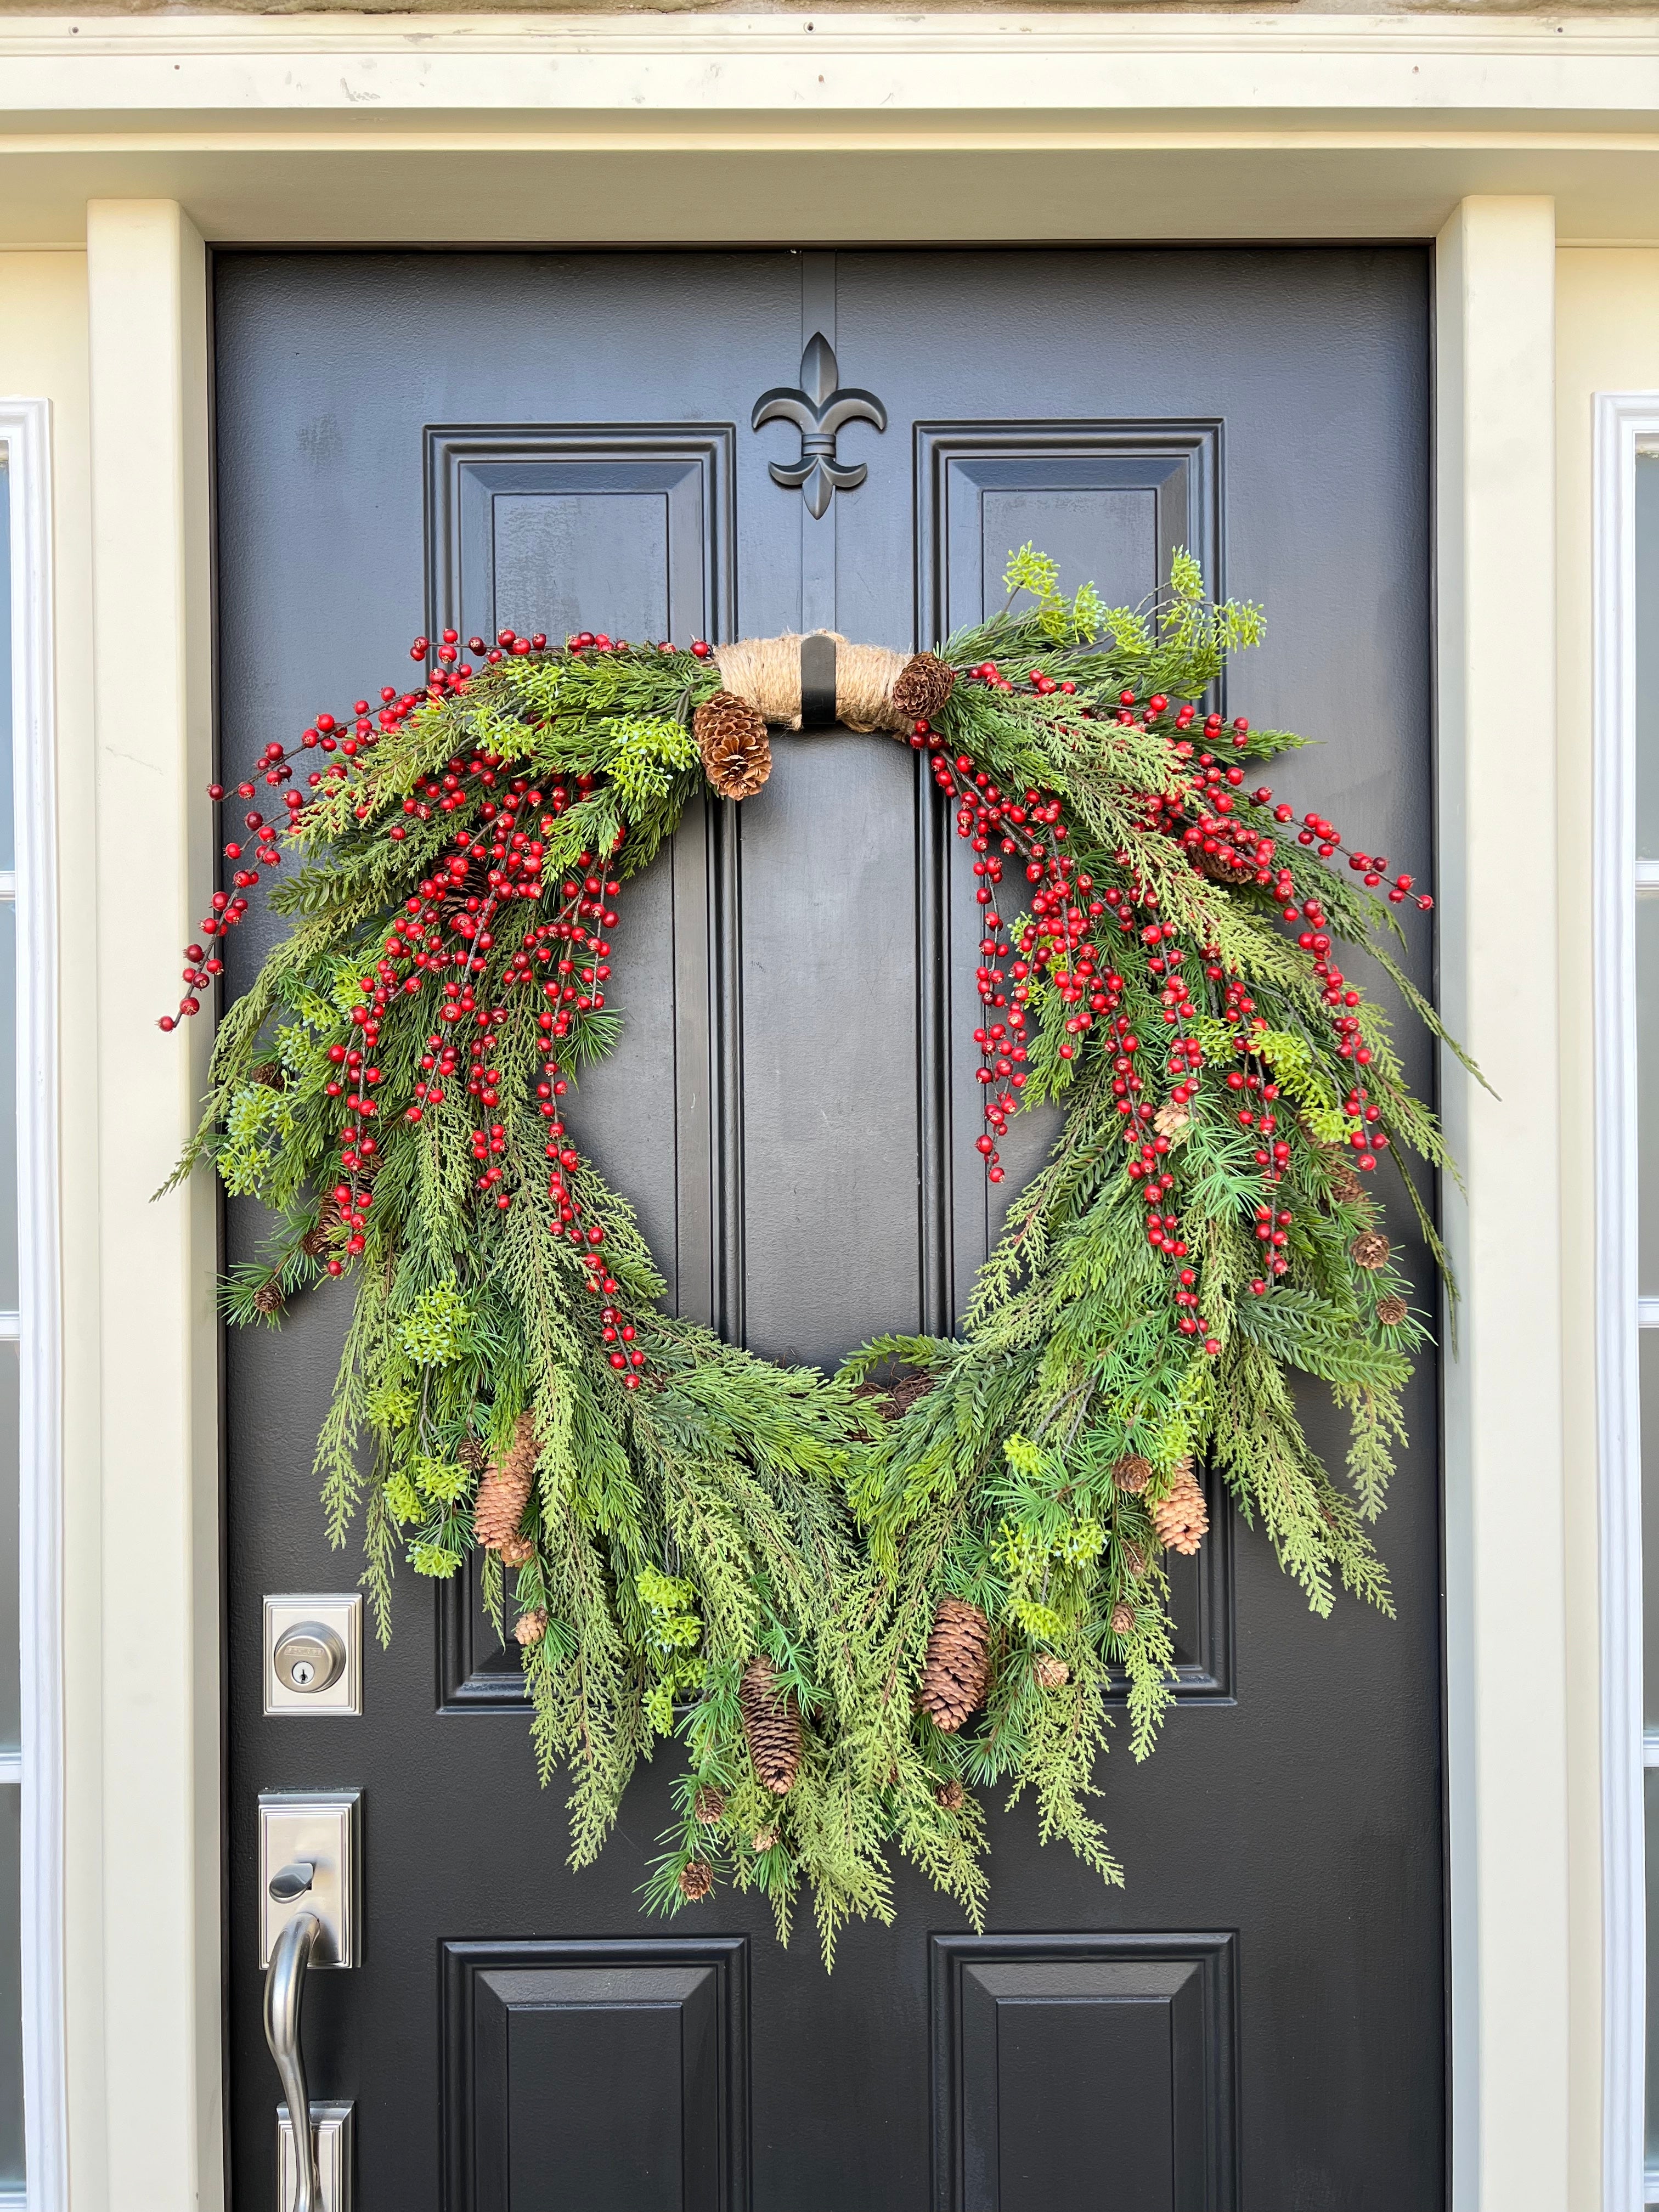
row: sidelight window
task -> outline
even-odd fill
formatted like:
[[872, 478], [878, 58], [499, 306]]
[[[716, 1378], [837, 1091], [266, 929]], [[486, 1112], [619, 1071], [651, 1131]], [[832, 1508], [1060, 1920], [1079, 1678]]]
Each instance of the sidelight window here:
[[1604, 396], [1598, 401], [1596, 491], [1598, 1202], [1603, 1700], [1604, 1889], [1607, 1942], [1605, 2202], [1609, 2212], [1659, 2204], [1659, 396]]
[[0, 2206], [59, 2212], [64, 2203], [63, 2147], [59, 1510], [55, 989], [50, 708], [48, 414], [44, 402], [0, 400]]

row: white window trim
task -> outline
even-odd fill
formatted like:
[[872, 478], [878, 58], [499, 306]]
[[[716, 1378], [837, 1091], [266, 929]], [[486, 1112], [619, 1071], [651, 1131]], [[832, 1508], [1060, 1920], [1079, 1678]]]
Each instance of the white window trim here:
[[20, 1452], [20, 1591], [21, 1724], [21, 1963], [27, 2190], [17, 2202], [30, 2212], [64, 2212], [68, 2202], [64, 2024], [62, 1627], [61, 1351], [58, 1204], [56, 878], [50, 408], [45, 399], [0, 399], [0, 439], [9, 477], [15, 869], [8, 890], [16, 903], [19, 1229]]
[[1603, 2202], [1607, 2212], [1628, 2212], [1659, 2200], [1659, 2172], [1645, 2173], [1645, 1891], [1644, 1803], [1643, 1594], [1638, 1343], [1640, 1327], [1659, 1325], [1659, 1301], [1638, 1299], [1635, 968], [1636, 605], [1635, 464], [1639, 441], [1659, 437], [1659, 392], [1597, 394], [1595, 428], [1595, 860], [1598, 1415], [1602, 1671], [1601, 1753], [1604, 1970], [1603, 2033]]

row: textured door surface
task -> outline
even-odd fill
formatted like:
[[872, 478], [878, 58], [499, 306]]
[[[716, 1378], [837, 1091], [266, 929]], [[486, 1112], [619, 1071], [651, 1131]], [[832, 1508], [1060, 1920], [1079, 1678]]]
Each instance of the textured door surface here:
[[[313, 2095], [356, 2100], [359, 2205], [392, 2212], [1427, 2212], [1443, 2203], [1444, 2158], [1438, 1457], [1432, 1366], [1410, 1394], [1413, 1446], [1382, 1532], [1401, 1615], [1311, 1619], [1258, 1535], [1219, 1527], [1180, 1585], [1182, 1702], [1149, 1765], [1115, 1751], [1099, 1774], [1122, 1891], [1037, 1844], [1030, 1808], [993, 1812], [989, 1932], [978, 1936], [906, 1869], [895, 1926], [853, 1929], [826, 1979], [807, 1927], [781, 1951], [763, 1902], [722, 1896], [666, 1923], [643, 1917], [635, 1895], [667, 1817], [672, 1750], [638, 1783], [599, 1868], [570, 1875], [561, 1791], [537, 1790], [517, 1680], [468, 1588], [400, 1582], [393, 1645], [368, 1652], [362, 1717], [264, 1717], [261, 1596], [351, 1588], [356, 1564], [325, 1544], [310, 1463], [345, 1321], [345, 1298], [323, 1288], [274, 1332], [238, 1335], [228, 1354], [228, 1917], [232, 2152], [239, 2212], [274, 2203], [274, 2075], [261, 2037], [254, 1810], [261, 1789], [362, 1788], [367, 1942], [360, 1969], [315, 1976], [305, 2002]], [[417, 628], [592, 629], [679, 641], [818, 626], [908, 648], [998, 605], [1006, 551], [1030, 538], [1114, 601], [1139, 600], [1188, 544], [1216, 586], [1266, 602], [1269, 638], [1235, 679], [1236, 707], [1321, 740], [1279, 780], [1411, 866], [1431, 857], [1426, 262], [1405, 248], [1269, 252], [222, 256], [216, 304], [222, 741], [226, 765], [398, 671]], [[878, 1329], [948, 1327], [996, 1226], [973, 1147], [975, 908], [940, 804], [906, 748], [846, 732], [782, 740], [763, 793], [692, 817], [626, 900], [613, 963], [625, 1041], [583, 1085], [571, 1126], [636, 1205], [679, 1308], [765, 1352], [829, 1362]], [[869, 471], [818, 518], [767, 465], [799, 459], [799, 433], [750, 416], [819, 330], [888, 417], [842, 432], [840, 459]], [[1047, 1142], [1036, 1121], [1003, 1146], [1012, 1190]], [[227, 1218], [233, 1259], [258, 1230], [240, 1201]], [[1340, 1459], [1338, 1424], [1310, 1405], [1311, 1432]], [[269, 936], [247, 927], [234, 983]]]

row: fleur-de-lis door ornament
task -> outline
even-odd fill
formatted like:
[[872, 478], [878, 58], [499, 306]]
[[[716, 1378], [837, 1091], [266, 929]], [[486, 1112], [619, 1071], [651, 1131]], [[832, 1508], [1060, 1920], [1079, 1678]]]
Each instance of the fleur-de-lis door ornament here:
[[770, 477], [782, 487], [800, 488], [809, 512], [817, 519], [824, 515], [835, 491], [852, 489], [863, 483], [868, 472], [866, 464], [844, 465], [836, 458], [838, 431], [849, 422], [867, 422], [882, 432], [887, 426], [887, 413], [881, 402], [867, 391], [838, 386], [838, 368], [834, 349], [821, 331], [814, 335], [802, 355], [799, 388], [778, 387], [763, 393], [755, 404], [750, 426], [757, 430], [768, 421], [782, 419], [796, 426], [801, 433], [801, 458], [794, 464], [770, 463]]

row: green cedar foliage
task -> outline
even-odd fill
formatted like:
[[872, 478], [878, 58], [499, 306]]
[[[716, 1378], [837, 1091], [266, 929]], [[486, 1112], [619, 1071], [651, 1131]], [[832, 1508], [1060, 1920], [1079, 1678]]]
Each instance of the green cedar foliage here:
[[[527, 1409], [540, 1444], [520, 1561], [483, 1559], [483, 1595], [499, 1628], [546, 1618], [523, 1653], [542, 1778], [567, 1776], [574, 1864], [602, 1846], [636, 1763], [673, 1736], [685, 1763], [648, 1901], [677, 1911], [690, 1862], [771, 1900], [781, 1934], [805, 1885], [827, 1957], [849, 1916], [889, 1917], [895, 1848], [980, 1921], [988, 1899], [981, 1790], [1004, 1787], [1111, 1882], [1121, 1878], [1091, 1806], [1113, 1696], [1127, 1690], [1129, 1747], [1146, 1756], [1171, 1700], [1172, 1633], [1156, 1511], [1188, 1461], [1204, 1461], [1322, 1613], [1342, 1588], [1387, 1609], [1388, 1577], [1369, 1540], [1403, 1435], [1400, 1393], [1426, 1332], [1375, 1231], [1377, 1206], [1348, 1164], [1382, 1136], [1438, 1258], [1431, 1218], [1401, 1157], [1449, 1164], [1373, 1005], [1340, 1050], [1328, 973], [1301, 921], [1311, 902], [1334, 961], [1345, 943], [1372, 948], [1437, 1036], [1438, 1024], [1375, 942], [1389, 910], [1240, 793], [1253, 866], [1213, 881], [1192, 787], [1202, 728], [1175, 719], [1261, 630], [1255, 608], [1209, 604], [1184, 553], [1160, 605], [1134, 611], [1060, 593], [1054, 565], [1028, 545], [1010, 559], [1008, 608], [941, 648], [960, 678], [935, 721], [931, 758], [959, 805], [992, 788], [1093, 888], [1081, 938], [1032, 912], [1013, 916], [981, 975], [985, 1008], [1024, 1012], [1024, 1099], [1060, 1101], [1065, 1124], [1049, 1159], [1015, 1202], [954, 1339], [878, 1337], [832, 1376], [769, 1364], [661, 1310], [662, 1283], [628, 1206], [580, 1152], [562, 1117], [578, 1067], [615, 1042], [599, 968], [606, 901], [656, 854], [702, 783], [690, 715], [720, 681], [712, 662], [662, 647], [510, 654], [431, 692], [356, 758], [324, 775], [289, 832], [304, 865], [271, 896], [289, 931], [219, 1027], [203, 1121], [178, 1173], [203, 1158], [276, 1216], [264, 1258], [226, 1283], [229, 1317], [265, 1322], [321, 1277], [349, 1281], [356, 1304], [316, 1461], [331, 1539], [362, 1518], [373, 1619], [389, 1635], [396, 1571], [452, 1576], [472, 1552], [479, 1466], [506, 1453]], [[993, 1626], [986, 1707], [958, 1736], [941, 1733], [915, 1705], [934, 1608], [946, 1593], [980, 1606]], [[738, 1687], [763, 1651], [805, 1716], [800, 1771], [786, 1796], [766, 1792], [750, 1765]], [[1291, 1373], [1326, 1384], [1352, 1422], [1346, 1483], [1321, 1466], [1297, 1417]], [[1155, 1249], [1138, 1161], [1178, 1076], [1193, 1087], [1157, 1139], [1161, 1218], [1186, 1249]], [[1297, 744], [1282, 732], [1212, 738], [1225, 767]], [[354, 1116], [349, 1056], [368, 1036], [378, 1083]], [[341, 1175], [342, 1110], [348, 1147], [373, 1129], [374, 1162]], [[1369, 1125], [1354, 1109], [1354, 1037], [1363, 1041]], [[614, 1364], [623, 1320], [643, 1368]], [[1140, 1486], [1117, 1479], [1129, 1454], [1153, 1467]], [[1267, 1127], [1285, 1152], [1263, 1182]], [[873, 1411], [896, 1371], [913, 1386]]]

